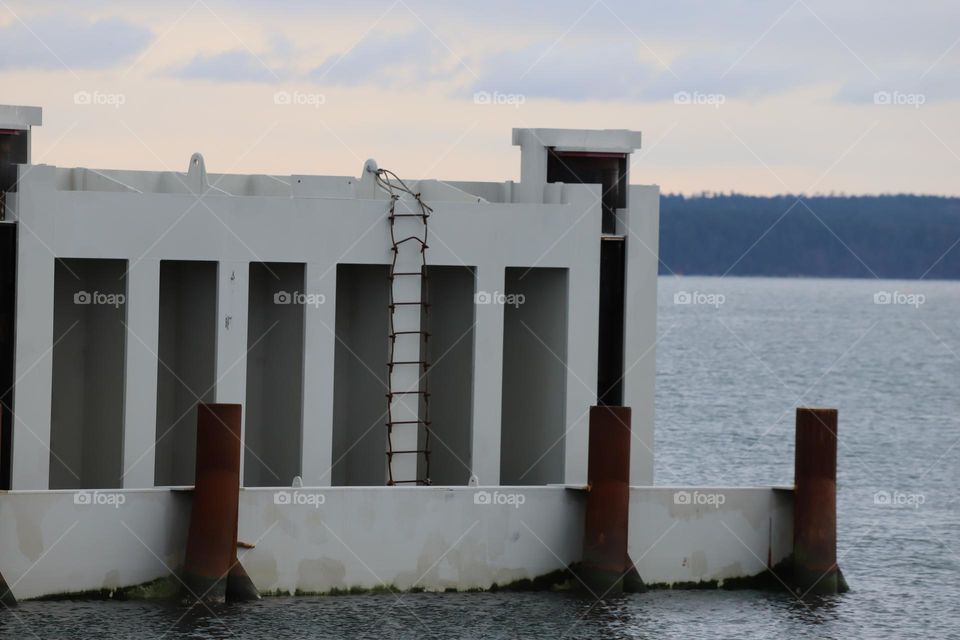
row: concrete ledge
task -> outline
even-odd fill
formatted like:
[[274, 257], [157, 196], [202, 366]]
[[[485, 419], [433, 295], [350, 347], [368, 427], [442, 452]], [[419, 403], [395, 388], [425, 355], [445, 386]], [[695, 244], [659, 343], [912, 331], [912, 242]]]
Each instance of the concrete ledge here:
[[630, 531], [629, 552], [645, 584], [676, 585], [755, 576], [789, 556], [792, 548], [792, 491], [770, 488], [688, 487], [632, 487], [630, 499]]
[[[557, 485], [528, 487], [342, 487], [242, 489], [239, 508], [239, 540], [255, 547], [239, 549], [239, 558], [262, 593], [322, 593], [389, 588], [399, 590], [483, 590], [561, 571], [580, 559], [586, 494], [582, 487]], [[0, 568], [18, 599], [129, 587], [167, 576], [182, 563], [191, 502], [189, 487], [134, 490], [72, 491], [20, 491], [0, 493]], [[787, 557], [792, 544], [792, 493], [779, 488], [631, 487], [629, 553], [647, 584], [676, 585], [752, 576]]]

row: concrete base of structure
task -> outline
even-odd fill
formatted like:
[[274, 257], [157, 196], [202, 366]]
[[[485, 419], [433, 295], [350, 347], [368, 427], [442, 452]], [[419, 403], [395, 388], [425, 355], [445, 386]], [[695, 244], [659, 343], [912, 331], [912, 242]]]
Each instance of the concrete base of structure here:
[[[341, 487], [240, 489], [239, 539], [257, 542], [254, 549], [238, 549], [238, 556], [255, 587], [263, 594], [332, 593], [390, 588], [398, 590], [482, 590], [531, 581], [551, 573], [564, 572], [581, 558], [586, 492], [562, 486], [510, 487]], [[190, 511], [189, 492], [165, 489], [105, 491], [112, 499], [77, 500], [73, 491], [0, 493], [0, 572], [8, 578], [18, 599], [128, 587], [160, 579], [183, 562]], [[792, 542], [792, 490], [767, 488], [631, 487], [629, 552], [646, 584], [661, 586], [716, 583], [760, 574], [790, 556]], [[707, 505], [696, 504], [703, 495], [724, 497]]]

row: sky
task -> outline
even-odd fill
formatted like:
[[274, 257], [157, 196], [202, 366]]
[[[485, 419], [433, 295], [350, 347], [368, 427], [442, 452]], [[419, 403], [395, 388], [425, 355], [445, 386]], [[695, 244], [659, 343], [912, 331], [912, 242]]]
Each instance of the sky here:
[[632, 183], [659, 184], [665, 193], [922, 193], [960, 196], [960, 3], [953, 1], [821, 0], [600, 0], [537, 2], [520, 0], [250, 1], [188, 0], [65, 3], [0, 0], [0, 103], [43, 106], [44, 122], [34, 136], [34, 163], [114, 169], [185, 170], [191, 153], [201, 152], [211, 173], [245, 173], [358, 175], [367, 157], [405, 177], [499, 181], [519, 178], [519, 149], [510, 145], [512, 127], [555, 127], [640, 130], [644, 141], [632, 164]]

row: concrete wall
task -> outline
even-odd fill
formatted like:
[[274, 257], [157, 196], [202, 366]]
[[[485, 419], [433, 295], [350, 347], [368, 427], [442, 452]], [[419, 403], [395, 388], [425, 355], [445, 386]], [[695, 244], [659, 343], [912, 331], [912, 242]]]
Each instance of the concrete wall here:
[[[537, 487], [491, 488], [351, 488], [287, 491], [291, 504], [275, 504], [274, 493], [248, 490], [241, 495], [240, 538], [257, 544], [256, 548], [242, 555], [242, 563], [260, 590], [310, 591], [391, 585], [396, 588], [457, 589], [486, 588], [559, 570], [579, 557], [582, 540], [583, 495], [560, 488]], [[522, 496], [523, 504], [495, 504], [494, 490], [505, 496]], [[475, 496], [482, 490], [491, 496], [491, 504], [477, 504]]]
[[[137, 172], [93, 172], [34, 165], [21, 181], [16, 211], [21, 225], [19, 260], [13, 486], [17, 489], [46, 489], [50, 465], [53, 310], [53, 256], [128, 258], [130, 295], [125, 355], [122, 453], [125, 488], [151, 486], [155, 480], [160, 262], [168, 260], [217, 260], [216, 311], [215, 401], [246, 403], [248, 373], [250, 264], [261, 262], [294, 262], [306, 264], [305, 290], [325, 297], [325, 304], [305, 312], [299, 469], [309, 485], [348, 482], [334, 477], [333, 464], [354, 443], [345, 441], [334, 396], [345, 397], [334, 388], [336, 351], [345, 352], [337, 337], [338, 298], [352, 295], [337, 282], [337, 265], [353, 264], [382, 269], [389, 263], [389, 227], [385, 218], [387, 202], [357, 185], [354, 178], [298, 176], [270, 179], [259, 176], [208, 176], [239, 195], [226, 195], [213, 188], [199, 199], [180, 184], [203, 185], [203, 175]], [[490, 203], [443, 183], [424, 181], [418, 185], [431, 205], [429, 264], [474, 268], [476, 291], [506, 292], [506, 267], [520, 265], [567, 270], [567, 330], [566, 363], [578, 376], [566, 376], [562, 395], [566, 403], [557, 433], [563, 433], [561, 474], [548, 477], [577, 485], [586, 481], [587, 409], [595, 402], [598, 264], [600, 216], [598, 185], [550, 185], [550, 203], [518, 204], [511, 187], [473, 184], [482, 192], [503, 191], [504, 203]], [[504, 311], [499, 305], [476, 305], [468, 448], [460, 441], [454, 448], [484, 485], [501, 482], [501, 414], [504, 362]], [[652, 380], [635, 377], [634, 389], [646, 384], [652, 413]], [[381, 403], [366, 392], [360, 413]], [[653, 289], [644, 287], [635, 294], [651, 302]], [[371, 337], [382, 332], [350, 328], [353, 332]], [[370, 363], [384, 361], [371, 355]]]
[[274, 263], [251, 263], [249, 273], [247, 374], [246, 378], [245, 459], [243, 485], [248, 486], [290, 486], [293, 478], [301, 473], [301, 446], [303, 390], [304, 330], [305, 307], [322, 303], [320, 299], [306, 297], [304, 264]]
[[17, 599], [55, 594], [114, 588], [139, 584], [168, 575], [181, 564], [185, 548], [191, 501], [190, 492], [172, 492], [166, 488], [103, 493], [63, 491], [37, 492], [16, 492], [0, 494], [0, 569]]
[[[470, 488], [332, 487], [293, 489], [243, 489], [240, 494], [239, 539], [256, 547], [240, 551], [240, 560], [260, 591], [323, 592], [338, 588], [390, 586], [402, 589], [486, 588], [559, 570], [580, 559], [586, 493], [564, 487], [474, 487]], [[191, 492], [152, 489], [78, 494], [69, 491], [0, 493], [0, 568], [17, 598], [133, 585], [167, 575], [182, 563], [190, 508]], [[792, 544], [792, 492], [771, 489], [681, 488], [631, 488], [630, 554], [647, 584], [714, 580], [753, 575], [784, 558]], [[725, 497], [720, 507], [693, 502], [719, 493]], [[690, 505], [675, 504], [678, 490], [691, 494]]]
[[472, 473], [471, 462], [475, 333], [475, 307], [474, 303], [475, 283], [474, 270], [469, 266], [428, 267], [430, 309], [429, 318], [428, 360], [431, 364], [428, 380], [430, 389], [431, 451], [430, 462], [431, 478], [434, 485], [467, 485]]
[[508, 485], [562, 483], [564, 479], [566, 406], [568, 325], [567, 274], [565, 270], [515, 267], [507, 269], [504, 303], [504, 344], [502, 424], [501, 441], [501, 482]]
[[52, 376], [49, 483], [52, 488], [90, 488], [122, 486], [122, 457], [124, 414], [124, 391], [126, 292], [125, 280], [126, 260], [65, 259], [56, 263], [53, 319]]
[[339, 265], [337, 271], [336, 348], [335, 352], [332, 485], [383, 485], [386, 480], [386, 400], [387, 386], [389, 281], [387, 267], [379, 265]]
[[217, 263], [211, 262], [163, 261], [160, 266], [159, 333], [157, 373], [157, 404], [155, 466], [155, 484], [159, 486], [192, 485], [194, 481], [197, 413], [197, 401], [212, 402], [215, 395], [216, 307]]
[[629, 553], [644, 581], [651, 584], [669, 584], [689, 582], [720, 581], [728, 578], [754, 576], [775, 565], [791, 553], [793, 534], [793, 491], [767, 488], [683, 487], [632, 487], [630, 492], [629, 535]]

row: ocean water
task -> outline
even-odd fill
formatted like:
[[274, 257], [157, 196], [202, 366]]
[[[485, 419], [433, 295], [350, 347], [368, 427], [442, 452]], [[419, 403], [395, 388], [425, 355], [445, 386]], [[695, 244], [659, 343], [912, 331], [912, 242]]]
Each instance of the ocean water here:
[[839, 521], [838, 560], [852, 589], [848, 594], [801, 601], [788, 593], [701, 591], [657, 591], [598, 602], [569, 593], [408, 594], [266, 599], [256, 603], [211, 609], [142, 602], [26, 602], [13, 611], [0, 611], [0, 638], [691, 638], [740, 637], [754, 638], [960, 637], [960, 377], [960, 283], [791, 279], [671, 278], [660, 278], [657, 361], [657, 484], [767, 485], [792, 483], [794, 407], [804, 405], [839, 409], [838, 513]]

